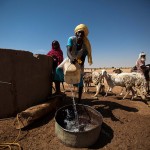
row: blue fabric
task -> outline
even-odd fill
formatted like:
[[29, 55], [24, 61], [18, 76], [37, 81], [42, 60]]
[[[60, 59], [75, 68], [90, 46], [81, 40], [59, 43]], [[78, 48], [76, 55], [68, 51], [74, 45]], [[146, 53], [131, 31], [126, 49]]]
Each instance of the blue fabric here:
[[73, 42], [72, 37], [69, 37], [67, 44], [67, 46], [73, 46]]
[[[64, 82], [64, 76], [63, 69], [61, 68], [56, 68], [56, 78], [55, 78], [57, 81]], [[72, 48], [76, 51], [74, 52], [77, 52], [76, 47], [76, 36], [73, 36], [69, 37], [67, 42], [67, 46], [69, 46], [74, 47]], [[81, 87], [83, 87], [83, 75], [81, 72], [80, 83], [76, 84], [74, 84], [74, 86]], [[83, 59], [84, 62], [86, 56], [88, 53], [86, 49], [85, 48], [84, 54], [82, 59]]]
[[54, 78], [55, 82], [56, 81], [64, 82], [64, 76], [63, 69], [62, 68], [58, 68], [57, 66]]
[[85, 59], [88, 54], [88, 52], [86, 48], [86, 46], [83, 42], [82, 49], [81, 50], [77, 50], [77, 40], [76, 36], [72, 36], [68, 38], [68, 41], [67, 46], [73, 47], [72, 48], [71, 53], [72, 57], [76, 58], [80, 58], [82, 62], [82, 63], [79, 65], [84, 66]]

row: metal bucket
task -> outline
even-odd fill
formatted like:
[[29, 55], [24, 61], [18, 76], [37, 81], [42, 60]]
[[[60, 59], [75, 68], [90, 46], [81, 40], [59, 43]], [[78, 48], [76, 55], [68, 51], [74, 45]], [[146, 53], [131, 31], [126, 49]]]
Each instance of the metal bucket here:
[[91, 107], [86, 105], [78, 105], [80, 104], [76, 105], [77, 113], [78, 111], [79, 122], [80, 124], [80, 120], [85, 120], [85, 125], [91, 126], [85, 130], [77, 131], [68, 130], [65, 125], [64, 121], [66, 117], [66, 110], [72, 111], [73, 110], [73, 105], [68, 105], [63, 107], [58, 110], [57, 111], [55, 115], [55, 133], [59, 140], [63, 143], [69, 146], [74, 147], [78, 147], [82, 148], [83, 147], [87, 147], [93, 145], [98, 139], [100, 133], [102, 122], [102, 115], [97, 111]]

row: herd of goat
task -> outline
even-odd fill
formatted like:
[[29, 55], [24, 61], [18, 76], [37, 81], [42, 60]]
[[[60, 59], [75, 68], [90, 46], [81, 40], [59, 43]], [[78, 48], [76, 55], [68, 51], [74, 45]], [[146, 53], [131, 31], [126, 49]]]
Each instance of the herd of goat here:
[[[149, 94], [149, 81], [147, 81], [145, 80], [145, 76], [140, 74], [141, 73], [133, 72], [127, 73], [123, 72], [120, 68], [113, 70], [113, 73], [109, 73], [105, 70], [104, 69], [99, 72], [95, 71], [91, 72], [85, 72], [83, 78], [84, 88], [84, 92], [88, 92], [90, 84], [93, 83], [96, 88], [96, 93], [93, 97], [97, 97], [100, 92], [106, 93], [105, 94], [106, 97], [108, 94], [108, 92], [112, 92], [112, 90], [115, 86], [119, 86], [123, 88], [122, 89], [120, 95], [123, 95], [123, 92], [125, 92], [123, 98], [124, 100], [131, 92], [131, 99], [133, 99], [137, 97], [138, 96], [140, 96], [143, 100], [146, 99], [147, 94]], [[106, 90], [105, 87], [104, 81], [106, 81], [107, 85], [108, 88]]]

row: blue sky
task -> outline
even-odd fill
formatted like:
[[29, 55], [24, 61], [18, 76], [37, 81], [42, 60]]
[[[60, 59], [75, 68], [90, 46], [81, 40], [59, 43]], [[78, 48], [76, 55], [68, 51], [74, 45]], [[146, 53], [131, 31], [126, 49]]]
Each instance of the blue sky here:
[[150, 63], [150, 0], [77, 0], [73, 1], [69, 0], [0, 0], [0, 48], [4, 48], [29, 51], [35, 54], [46, 54], [51, 48], [51, 42], [54, 40], [58, 40], [64, 53], [64, 57], [66, 57], [66, 47], [67, 41], [70, 36], [74, 35], [74, 29], [78, 24], [83, 23], [87, 25], [89, 29], [89, 35], [88, 37], [91, 43], [92, 48], [93, 60], [93, 65], [89, 66], [86, 59], [85, 67], [127, 67], [134, 66], [140, 52], [143, 51], [147, 54], [147, 59], [146, 64]]

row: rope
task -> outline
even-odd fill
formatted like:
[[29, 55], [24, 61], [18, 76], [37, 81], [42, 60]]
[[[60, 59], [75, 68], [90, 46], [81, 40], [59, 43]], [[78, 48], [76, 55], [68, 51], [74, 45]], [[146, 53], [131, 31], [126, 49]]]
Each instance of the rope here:
[[[21, 125], [20, 127], [20, 121], [23, 125], [23, 123], [19, 118], [19, 116], [18, 113], [16, 117], [19, 125], [19, 132], [17, 136], [14, 141], [9, 143], [10, 142], [6, 143], [0, 143], [0, 150], [7, 148], [9, 148], [9, 150], [12, 150], [12, 147], [15, 147], [13, 146], [18, 147], [18, 150], [22, 150], [21, 146], [20, 145], [17, 141], [19, 141], [19, 139], [21, 132], [21, 127], [20, 129]], [[49, 98], [61, 97], [63, 96], [59, 94], [58, 95], [54, 95]], [[1, 121], [11, 119], [13, 118], [11, 118], [7, 118], [3, 119], [0, 119], [0, 121], [3, 120]]]
[[12, 84], [12, 83], [1, 81], [0, 82], [0, 83], [5, 84]]
[[[13, 142], [7, 143], [0, 143], [0, 148], [1, 150], [6, 148], [10, 148], [8, 149], [12, 150], [12, 147], [15, 147], [13, 146], [18, 147], [18, 150], [22, 150], [22, 149], [19, 143], [17, 142], [20, 136], [21, 131], [21, 127], [19, 130], [19, 132], [16, 138]], [[20, 127], [20, 124], [19, 118], [17, 113], [17, 120]]]

